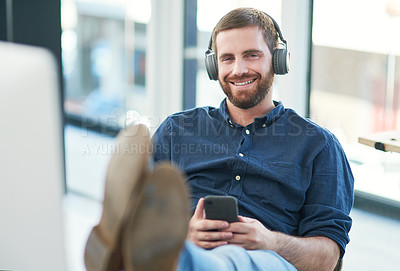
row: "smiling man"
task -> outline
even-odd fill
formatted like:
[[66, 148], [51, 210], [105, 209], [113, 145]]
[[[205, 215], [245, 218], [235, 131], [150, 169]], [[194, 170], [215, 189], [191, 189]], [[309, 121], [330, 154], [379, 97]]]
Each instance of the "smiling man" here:
[[[285, 108], [282, 103], [272, 99], [274, 74], [285, 74], [288, 70], [286, 49], [279, 49], [279, 39], [286, 44], [276, 22], [264, 12], [250, 8], [239, 8], [230, 12], [219, 21], [214, 30], [206, 56], [206, 67], [211, 79], [218, 80], [227, 98], [222, 101], [219, 108], [209, 107], [196, 108], [171, 115], [158, 128], [153, 139], [153, 152], [156, 168], [149, 181], [128, 193], [144, 196], [134, 200], [137, 213], [131, 212], [128, 225], [121, 225], [123, 242], [130, 244], [121, 248], [116, 241], [115, 250], [107, 252], [112, 256], [122, 249], [124, 253], [124, 266], [129, 270], [174, 270], [177, 266], [179, 270], [295, 270], [319, 271], [333, 270], [344, 255], [352, 222], [349, 215], [353, 202], [353, 178], [349, 164], [342, 148], [335, 136], [325, 129], [298, 115], [295, 111]], [[238, 203], [239, 218], [237, 222], [205, 219], [204, 198], [209, 195], [227, 195], [235, 197]], [[191, 195], [192, 215], [189, 222], [182, 213], [182, 207], [186, 206], [188, 194], [182, 187], [183, 181], [173, 169], [156, 167], [166, 161], [176, 166], [176, 171], [182, 171]], [[136, 173], [136, 179], [143, 179], [150, 170], [145, 169], [143, 174]], [[92, 239], [107, 233], [98, 225], [98, 232]], [[125, 172], [122, 166], [114, 172]], [[121, 159], [133, 161], [130, 157]], [[158, 202], [158, 207], [150, 207]]]
[[[349, 214], [353, 201], [353, 177], [348, 162], [340, 144], [333, 134], [297, 114], [293, 110], [284, 108], [283, 104], [272, 99], [274, 73], [283, 74], [287, 72], [287, 51], [279, 49], [279, 40], [284, 41], [279, 27], [270, 16], [258, 10], [250, 8], [239, 8], [230, 12], [221, 19], [214, 29], [206, 57], [206, 65], [211, 79], [218, 80], [227, 98], [222, 101], [220, 108], [202, 107], [171, 115], [160, 125], [155, 135], [155, 161], [171, 161], [185, 173], [193, 198], [194, 213], [190, 221], [187, 239], [198, 247], [209, 249], [217, 248], [225, 253], [221, 258], [235, 262], [228, 254], [237, 255], [233, 247], [244, 248], [243, 254], [265, 270], [291, 270], [286, 266], [272, 266], [271, 255], [301, 270], [333, 270], [344, 253], [351, 224]], [[229, 195], [237, 198], [240, 217], [239, 222], [228, 224], [222, 221], [208, 220], [204, 218], [204, 198], [208, 195]], [[225, 153], [187, 152], [174, 152], [175, 147], [189, 144], [214, 145], [227, 145]], [[261, 262], [257, 256], [251, 256], [262, 251], [266, 262]]]

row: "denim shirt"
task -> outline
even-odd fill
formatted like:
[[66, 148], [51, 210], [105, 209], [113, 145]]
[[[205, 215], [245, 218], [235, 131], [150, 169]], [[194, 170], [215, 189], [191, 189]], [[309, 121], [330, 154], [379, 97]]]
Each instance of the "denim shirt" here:
[[169, 160], [185, 173], [193, 198], [193, 209], [201, 197], [209, 195], [230, 195], [237, 198], [240, 215], [257, 219], [268, 229], [296, 236], [325, 236], [337, 242], [343, 255], [349, 239], [348, 233], [353, 223], [349, 215], [353, 202], [353, 190], [354, 180], [348, 161], [340, 144], [333, 134], [309, 120], [303, 118], [291, 109], [285, 109], [281, 102], [274, 102], [276, 107], [263, 117], [255, 118], [253, 123], [244, 127], [233, 122], [228, 113], [224, 99], [219, 108], [207, 107], [197, 108], [174, 114], [168, 117], [158, 128], [154, 136], [154, 161]]

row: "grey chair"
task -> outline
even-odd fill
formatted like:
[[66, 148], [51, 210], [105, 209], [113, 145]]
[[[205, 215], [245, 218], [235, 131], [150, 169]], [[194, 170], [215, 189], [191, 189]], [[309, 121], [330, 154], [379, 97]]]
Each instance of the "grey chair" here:
[[340, 271], [342, 268], [343, 259], [341, 259], [343, 258], [339, 259], [337, 264], [333, 271]]

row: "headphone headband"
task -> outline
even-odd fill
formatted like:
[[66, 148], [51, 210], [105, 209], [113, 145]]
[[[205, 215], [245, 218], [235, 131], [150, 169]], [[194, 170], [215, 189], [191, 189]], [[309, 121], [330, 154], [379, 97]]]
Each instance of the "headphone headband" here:
[[[265, 12], [262, 12], [271, 19], [276, 30], [279, 38], [283, 44], [284, 48], [275, 48], [272, 54], [273, 56], [273, 66], [275, 74], [282, 75], [288, 73], [289, 69], [289, 64], [290, 54], [287, 49], [287, 42], [284, 38], [279, 26], [275, 20], [269, 15]], [[208, 75], [211, 80], [218, 80], [218, 65], [216, 55], [212, 48], [212, 41], [213, 35], [215, 28], [213, 29], [209, 43], [208, 49], [205, 53], [205, 64]]]
[[262, 12], [266, 15], [271, 19], [278, 34], [280, 40], [281, 40], [286, 46], [287, 42], [284, 38], [280, 28], [278, 24], [273, 17], [272, 17], [265, 12]]

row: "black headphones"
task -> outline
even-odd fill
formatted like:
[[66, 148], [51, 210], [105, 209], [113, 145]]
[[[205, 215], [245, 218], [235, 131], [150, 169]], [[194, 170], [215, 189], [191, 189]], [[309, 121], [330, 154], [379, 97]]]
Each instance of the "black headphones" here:
[[[272, 21], [280, 39], [282, 43], [278, 43], [283, 45], [283, 48], [279, 48], [274, 49], [273, 54], [273, 65], [274, 73], [278, 75], [283, 75], [288, 73], [289, 69], [290, 52], [288, 52], [287, 47], [287, 41], [283, 37], [282, 33], [279, 26], [275, 20], [265, 12], [263, 13], [268, 16]], [[218, 80], [218, 67], [216, 55], [212, 48], [212, 34], [211, 36], [208, 48], [205, 54], [205, 64], [208, 75], [211, 80]]]

